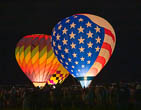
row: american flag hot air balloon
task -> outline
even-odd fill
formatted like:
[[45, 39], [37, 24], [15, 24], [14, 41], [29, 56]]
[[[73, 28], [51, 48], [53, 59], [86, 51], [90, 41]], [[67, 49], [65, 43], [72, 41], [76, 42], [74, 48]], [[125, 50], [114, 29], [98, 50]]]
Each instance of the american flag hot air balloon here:
[[45, 86], [45, 85], [50, 78], [56, 71], [60, 65], [59, 61], [58, 60], [53, 52], [51, 44], [51, 36], [46, 35], [42, 34], [32, 34], [34, 35], [29, 35], [25, 36], [18, 42], [16, 47], [15, 52], [16, 59], [19, 65], [22, 70], [31, 81], [33, 82], [34, 86], [37, 86], [41, 87]]
[[65, 18], [56, 24], [53, 30], [52, 35], [52, 44], [55, 54], [59, 60], [63, 65], [73, 76], [79, 80], [83, 88], [84, 87], [88, 87], [88, 86], [94, 77], [98, 74], [108, 61], [110, 58], [112, 54], [115, 47], [116, 39], [114, 30], [110, 23], [101, 17], [90, 14], [78, 14]]

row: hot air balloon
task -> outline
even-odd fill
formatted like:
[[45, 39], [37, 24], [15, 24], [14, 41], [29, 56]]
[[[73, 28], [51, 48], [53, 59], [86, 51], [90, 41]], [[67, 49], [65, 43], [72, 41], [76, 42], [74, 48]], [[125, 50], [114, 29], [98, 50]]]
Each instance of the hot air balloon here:
[[54, 52], [58, 59], [63, 65], [75, 78], [79, 80], [82, 87], [88, 87], [91, 82], [96, 75], [98, 74], [108, 61], [112, 54], [115, 46], [116, 40], [115, 33], [113, 28], [108, 21], [107, 21], [103, 18], [95, 15], [89, 14], [78, 14], [65, 18], [57, 23], [53, 29], [52, 34], [52, 44]]
[[25, 36], [18, 42], [16, 47], [15, 52], [16, 59], [19, 65], [22, 70], [26, 75], [33, 83], [35, 87], [39, 86], [40, 87], [44, 87], [46, 83], [50, 78], [56, 71], [60, 65], [59, 61], [58, 61], [53, 52], [51, 44], [51, 36], [46, 35], [42, 34], [32, 34], [34, 35], [29, 35]]
[[47, 82], [48, 85], [53, 85], [62, 84], [67, 77], [69, 76], [69, 73], [61, 64], [56, 71], [50, 78]]

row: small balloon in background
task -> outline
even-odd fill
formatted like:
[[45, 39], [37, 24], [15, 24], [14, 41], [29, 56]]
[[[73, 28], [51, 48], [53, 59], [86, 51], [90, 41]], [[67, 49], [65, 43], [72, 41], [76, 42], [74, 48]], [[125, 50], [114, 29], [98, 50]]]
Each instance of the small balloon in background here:
[[35, 87], [40, 86], [38, 87], [43, 87], [47, 84], [46, 83], [50, 78], [56, 71], [60, 65], [60, 64], [54, 53], [52, 49], [51, 42], [51, 36], [42, 34], [32, 34], [34, 35], [29, 35], [25, 36], [18, 42], [16, 47], [15, 52], [16, 59], [20, 67], [27, 77], [31, 80]]

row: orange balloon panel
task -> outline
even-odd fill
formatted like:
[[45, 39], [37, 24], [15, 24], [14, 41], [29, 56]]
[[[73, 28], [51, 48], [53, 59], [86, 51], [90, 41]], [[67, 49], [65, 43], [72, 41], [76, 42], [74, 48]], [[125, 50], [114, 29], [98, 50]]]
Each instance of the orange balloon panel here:
[[16, 59], [19, 65], [22, 70], [26, 75], [32, 82], [37, 84], [38, 86], [38, 83], [46, 83], [47, 81], [55, 72], [59, 66], [60, 64], [54, 54], [51, 45], [51, 36], [40, 34], [32, 34], [34, 35], [29, 35], [24, 37], [18, 42], [16, 47], [15, 52]]

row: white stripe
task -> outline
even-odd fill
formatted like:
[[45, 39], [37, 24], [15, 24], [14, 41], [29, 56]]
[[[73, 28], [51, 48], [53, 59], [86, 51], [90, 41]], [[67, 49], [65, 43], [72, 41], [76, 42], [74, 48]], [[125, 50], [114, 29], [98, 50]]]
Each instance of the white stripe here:
[[[99, 62], [95, 62], [87, 73], [86, 76], [95, 76], [99, 73], [102, 68], [102, 64]], [[99, 71], [96, 73], [94, 73], [93, 69], [97, 69]]]
[[112, 50], [112, 52], [113, 52], [115, 45], [114, 41], [113, 41], [112, 37], [108, 36], [110, 35], [105, 34], [104, 41], [104, 42], [109, 44], [111, 46]]
[[99, 62], [95, 62], [93, 66], [94, 66], [94, 69], [95, 67], [98, 71], [98, 74], [102, 68], [102, 64]]
[[110, 57], [110, 55], [109, 50], [105, 49], [106, 48], [101, 48], [101, 49], [98, 56], [101, 56], [105, 58], [106, 62], [105, 64], [106, 64]]

